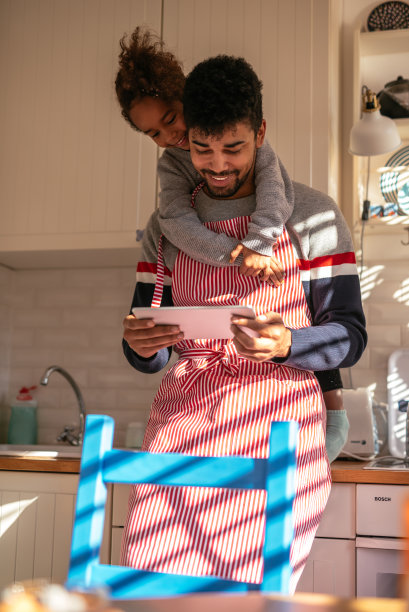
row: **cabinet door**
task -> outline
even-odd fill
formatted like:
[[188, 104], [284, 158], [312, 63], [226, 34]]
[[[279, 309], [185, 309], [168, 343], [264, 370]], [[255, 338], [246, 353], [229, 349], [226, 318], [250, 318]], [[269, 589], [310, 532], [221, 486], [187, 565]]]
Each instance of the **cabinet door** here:
[[6, 472], [0, 472], [0, 589], [15, 581], [44, 578], [52, 582], [63, 583], [66, 579], [69, 563], [72, 529], [74, 515], [78, 476], [70, 475]]
[[356, 532], [355, 521], [356, 511], [355, 509], [356, 505], [355, 501], [356, 495], [356, 485], [351, 483], [333, 483], [329, 498], [315, 537], [328, 538], [335, 538], [354, 539]]
[[123, 527], [112, 527], [111, 551], [111, 559], [110, 563], [114, 565], [119, 565], [120, 561], [121, 542], [124, 529]]
[[337, 145], [330, 138], [337, 133], [337, 83], [339, 71], [335, 43], [339, 34], [339, 2], [324, 0], [251, 0], [206, 0], [164, 0], [163, 39], [183, 62], [185, 72], [190, 71], [196, 63], [210, 56], [224, 53], [244, 57], [253, 67], [263, 82], [263, 108], [267, 123], [267, 138], [282, 160], [292, 178], [336, 197], [337, 171]]
[[143, 229], [150, 214], [155, 208], [157, 148], [149, 139], [133, 130], [121, 116], [114, 85], [117, 70], [120, 38], [140, 24], [147, 23], [156, 31], [160, 32], [161, 0], [122, 0], [103, 2], [99, 0], [48, 0], [41, 2], [0, 2], [0, 19], [4, 33], [0, 41], [1, 56], [8, 59], [0, 64], [2, 80], [7, 84], [7, 95], [1, 96], [0, 109], [2, 120], [0, 202], [0, 262], [12, 264], [11, 256], [17, 257], [19, 252], [37, 252], [85, 250], [84, 259], [91, 250], [135, 249], [135, 229]]
[[341, 540], [322, 538], [316, 538], [314, 542], [305, 568], [297, 586], [296, 592], [312, 592], [329, 594], [340, 597], [350, 598], [355, 597], [355, 540]]

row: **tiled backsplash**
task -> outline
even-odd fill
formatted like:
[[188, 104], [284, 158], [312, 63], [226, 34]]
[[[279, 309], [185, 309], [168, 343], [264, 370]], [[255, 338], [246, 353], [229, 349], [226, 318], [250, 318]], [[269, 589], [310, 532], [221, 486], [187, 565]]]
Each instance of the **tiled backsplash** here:
[[[164, 372], [153, 375], [141, 374], [129, 366], [123, 355], [121, 344], [123, 317], [128, 313], [134, 289], [135, 273], [134, 268], [80, 269], [13, 271], [0, 267], [0, 396], [2, 406], [0, 416], [0, 442], [5, 440], [9, 409], [8, 405], [20, 386], [38, 384], [42, 374], [47, 367], [54, 364], [64, 367], [74, 378], [82, 390], [88, 412], [111, 414], [116, 420], [116, 444], [123, 444], [127, 422], [146, 421], [150, 405]], [[385, 261], [384, 250], [379, 246], [383, 238], [367, 236], [365, 268], [362, 278], [362, 288], [369, 335], [368, 347], [360, 361], [351, 371], [342, 371], [345, 386], [350, 386], [350, 373], [354, 387], [367, 386], [374, 390], [377, 401], [387, 401], [387, 360], [393, 351], [402, 347], [409, 347], [409, 269], [407, 259], [392, 259], [391, 248]], [[62, 375], [55, 373], [50, 378], [49, 386], [38, 388], [39, 443], [52, 443], [63, 427], [78, 421], [78, 414], [74, 393]]]
[[[146, 420], [151, 402], [163, 374], [149, 375], [139, 373], [129, 365], [122, 353], [122, 320], [129, 310], [134, 290], [135, 272], [133, 268], [83, 269], [12, 271], [0, 268], [1, 301], [0, 306], [2, 316], [0, 330], [2, 344], [0, 386], [2, 394], [2, 421], [1, 441], [5, 440], [10, 400], [14, 397], [20, 386], [38, 384], [45, 369], [51, 365], [60, 365], [70, 373], [79, 385], [83, 394], [87, 412], [110, 414], [116, 421], [116, 444], [123, 444], [127, 422]], [[37, 391], [39, 428], [38, 435], [40, 443], [52, 443], [65, 425], [78, 423], [78, 412], [75, 396], [67, 381], [58, 373], [52, 373], [47, 387], [39, 387]]]
[[[352, 382], [354, 387], [369, 387], [378, 401], [387, 402], [387, 370], [389, 357], [396, 350], [409, 347], [409, 246], [403, 247], [400, 242], [406, 237], [403, 228], [392, 233], [389, 227], [384, 227], [379, 223], [375, 223], [366, 228], [364, 240], [364, 263], [361, 281], [361, 289], [367, 322], [368, 346], [360, 361], [352, 369]], [[349, 371], [343, 371], [344, 386], [349, 386]], [[360, 248], [358, 246], [357, 251], [359, 255]]]

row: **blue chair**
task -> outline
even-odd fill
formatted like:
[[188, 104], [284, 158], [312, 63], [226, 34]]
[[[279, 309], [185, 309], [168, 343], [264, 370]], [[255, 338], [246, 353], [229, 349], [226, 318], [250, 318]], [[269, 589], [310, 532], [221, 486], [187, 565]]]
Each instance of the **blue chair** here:
[[[88, 415], [86, 420], [69, 571], [66, 587], [95, 588], [102, 585], [109, 588], [112, 599], [146, 598], [208, 592], [241, 592], [257, 590], [287, 594], [291, 572], [289, 560], [290, 548], [293, 536], [292, 507], [295, 491], [295, 453], [298, 425], [293, 422], [272, 422], [270, 441], [270, 455], [266, 460], [232, 456], [224, 457], [201, 457], [172, 453], [150, 453], [112, 449], [114, 422], [109, 416]], [[267, 495], [265, 540], [263, 551], [264, 569], [262, 584], [249, 584], [210, 576], [200, 577], [159, 573], [118, 566], [100, 564], [99, 559], [103, 530], [107, 492], [106, 483], [146, 483], [174, 486], [199, 486], [241, 489], [266, 489]]]

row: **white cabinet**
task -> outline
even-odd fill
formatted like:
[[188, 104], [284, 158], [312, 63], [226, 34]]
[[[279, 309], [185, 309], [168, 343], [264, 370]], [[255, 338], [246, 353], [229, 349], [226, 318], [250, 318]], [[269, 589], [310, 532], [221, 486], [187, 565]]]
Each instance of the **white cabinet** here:
[[[316, 592], [333, 594], [342, 597], [355, 597], [355, 484], [336, 483], [332, 487], [331, 494], [319, 528], [307, 563], [297, 588], [297, 592]], [[111, 552], [111, 563], [115, 564], [119, 563], [121, 540], [127, 512], [129, 489], [129, 485], [113, 485]]]
[[313, 592], [330, 594], [341, 597], [355, 597], [355, 539], [356, 535], [355, 522], [355, 495], [356, 485], [347, 483], [337, 483], [332, 485], [330, 496], [319, 527], [305, 568], [297, 586], [297, 592]]
[[84, 0], [50, 0], [39, 2], [17, 2], [0, 2], [0, 21], [3, 27], [0, 43], [2, 61], [0, 70], [2, 81], [7, 87], [0, 101], [2, 132], [0, 144], [0, 263], [16, 267], [36, 267], [83, 266], [133, 264], [137, 261], [135, 231], [143, 228], [155, 206], [157, 147], [147, 138], [131, 129], [122, 117], [115, 93], [114, 82], [117, 70], [120, 38], [140, 24], [147, 23], [158, 33], [161, 28], [161, 0], [120, 0], [116, 1]]
[[336, 0], [216, 0], [76, 0], [48, 0], [44, 2], [18, 2], [0, 2], [0, 18], [5, 34], [1, 39], [2, 75], [7, 91], [0, 101], [0, 112], [2, 117], [0, 203], [0, 263], [19, 268], [134, 264], [138, 257], [135, 247], [135, 230], [142, 229], [155, 206], [157, 149], [149, 139], [133, 131], [121, 117], [114, 90], [120, 36], [144, 23], [162, 35], [166, 44], [182, 61], [187, 73], [198, 60], [219, 53], [241, 55], [248, 59], [263, 80], [264, 108], [268, 124], [268, 137], [293, 178], [338, 198], [338, 148], [339, 40], [342, 4]]
[[404, 531], [404, 513], [408, 498], [408, 485], [358, 484], [357, 489], [357, 596], [364, 597], [397, 597], [401, 595], [403, 582], [405, 540], [403, 539]]
[[112, 523], [111, 546], [111, 564], [119, 564], [120, 556], [120, 551], [122, 535], [127, 513], [129, 493], [131, 489], [129, 485], [114, 484], [113, 487], [112, 510]]
[[0, 589], [14, 581], [43, 578], [53, 582], [64, 582], [67, 575], [70, 553], [72, 527], [73, 523], [78, 479], [77, 475], [67, 474], [0, 471]]
[[263, 82], [263, 108], [267, 123], [267, 138], [282, 160], [292, 178], [338, 198], [338, 115], [339, 79], [339, 41], [342, 11], [342, 4], [336, 0], [253, 0], [185, 0], [164, 0], [163, 27], [163, 38], [183, 62], [185, 71], [190, 71], [196, 63], [210, 56], [226, 53], [244, 57], [253, 67]]
[[323, 538], [315, 538], [309, 557], [296, 589], [297, 592], [310, 592], [330, 594], [339, 597], [351, 598], [355, 596], [355, 540]]

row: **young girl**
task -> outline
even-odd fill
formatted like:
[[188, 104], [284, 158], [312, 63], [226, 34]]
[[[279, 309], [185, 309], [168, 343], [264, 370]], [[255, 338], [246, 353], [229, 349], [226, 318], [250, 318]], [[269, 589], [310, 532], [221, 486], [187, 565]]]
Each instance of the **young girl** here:
[[[137, 27], [127, 42], [125, 36], [120, 42], [119, 70], [116, 79], [116, 92], [123, 116], [132, 127], [152, 138], [157, 145], [166, 149], [157, 165], [161, 188], [159, 207], [161, 230], [165, 237], [179, 249], [200, 262], [216, 266], [239, 265], [241, 274], [256, 276], [277, 286], [284, 280], [284, 273], [281, 263], [273, 257], [274, 244], [282, 232], [284, 225], [292, 213], [294, 200], [292, 182], [271, 147], [266, 142], [257, 152], [255, 163], [256, 189], [256, 206], [247, 234], [240, 244], [230, 236], [213, 232], [203, 226], [191, 204], [192, 189], [203, 180], [196, 172], [190, 160], [189, 145], [183, 115], [182, 99], [185, 80], [181, 65], [172, 53], [165, 50], [161, 41], [150, 32]], [[338, 370], [326, 372], [315, 372], [322, 388], [327, 409], [327, 428], [326, 445], [329, 461], [334, 460], [341, 450], [347, 438], [348, 422], [342, 402], [342, 381]], [[223, 186], [223, 172], [218, 174], [222, 186], [216, 187], [212, 197], [230, 197]]]

